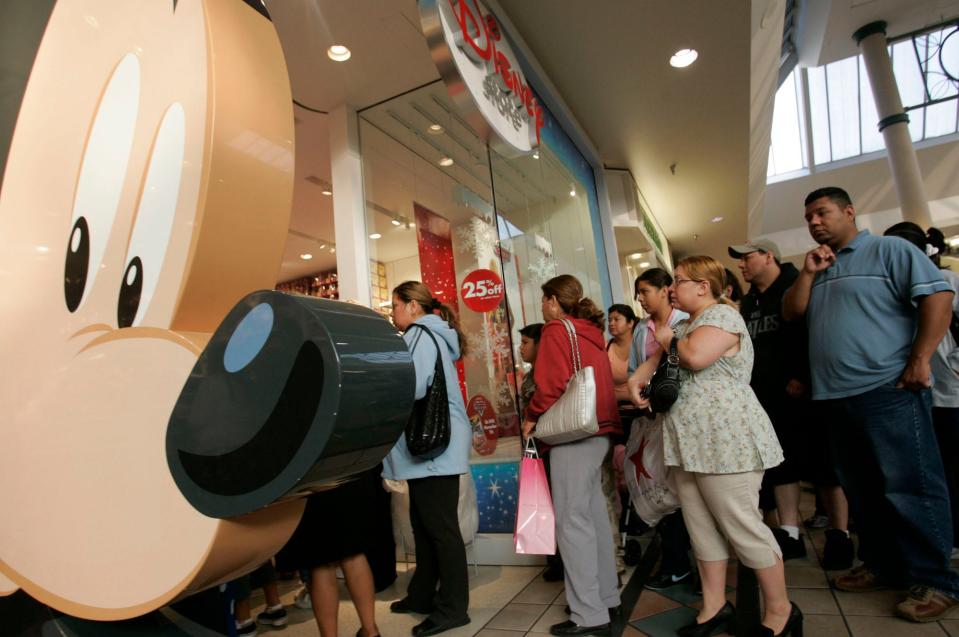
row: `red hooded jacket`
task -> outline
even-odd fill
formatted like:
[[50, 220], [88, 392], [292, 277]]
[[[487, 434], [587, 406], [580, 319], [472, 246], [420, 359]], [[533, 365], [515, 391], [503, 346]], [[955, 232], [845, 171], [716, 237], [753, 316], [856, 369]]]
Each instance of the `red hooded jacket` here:
[[[567, 384], [573, 373], [572, 353], [566, 329], [558, 319], [546, 323], [542, 330], [534, 368], [536, 390], [527, 408], [526, 419], [535, 421], [553, 405], [565, 391]], [[602, 332], [589, 320], [569, 317], [575, 328], [583, 367], [593, 366], [597, 394], [596, 399], [599, 430], [596, 435], [606, 435], [612, 433], [622, 433], [611, 369]]]

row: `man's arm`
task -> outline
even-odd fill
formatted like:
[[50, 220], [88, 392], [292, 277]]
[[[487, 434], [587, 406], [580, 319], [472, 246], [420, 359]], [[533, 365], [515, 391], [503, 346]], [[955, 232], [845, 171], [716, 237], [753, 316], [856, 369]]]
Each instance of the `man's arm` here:
[[793, 284], [784, 294], [782, 304], [782, 315], [785, 321], [796, 321], [804, 317], [808, 306], [814, 275], [803, 270]]
[[930, 359], [948, 329], [951, 319], [953, 296], [953, 291], [942, 291], [920, 298], [917, 303], [919, 312], [917, 333], [913, 343], [908, 362], [897, 386], [915, 391], [932, 386]]
[[809, 301], [813, 283], [818, 272], [828, 269], [835, 261], [835, 255], [830, 247], [826, 245], [821, 245], [806, 254], [803, 265], [798, 278], [786, 292], [783, 298], [782, 309], [782, 315], [785, 321], [796, 321], [805, 316]]

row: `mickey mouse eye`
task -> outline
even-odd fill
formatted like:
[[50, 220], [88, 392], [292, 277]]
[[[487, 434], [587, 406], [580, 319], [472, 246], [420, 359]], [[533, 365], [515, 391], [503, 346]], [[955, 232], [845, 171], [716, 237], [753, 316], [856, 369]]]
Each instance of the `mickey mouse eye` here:
[[94, 285], [118, 209], [133, 141], [135, 125], [139, 107], [140, 69], [137, 57], [129, 53], [117, 65], [105, 89], [91, 127], [79, 172], [72, 216], [72, 227], [66, 250], [64, 274], [64, 292], [67, 309], [75, 313]]
[[81, 216], [76, 221], [72, 230], [67, 250], [64, 277], [64, 293], [68, 310], [72, 313], [78, 308], [85, 288], [89, 265], [90, 247], [89, 229], [85, 218]]
[[130, 262], [125, 272], [119, 296], [117, 322], [120, 328], [132, 326], [140, 304], [144, 278], [142, 260], [138, 257], [134, 257]]
[[137, 326], [142, 323], [157, 290], [172, 232], [181, 185], [186, 133], [186, 115], [182, 104], [174, 102], [168, 108], [158, 127], [144, 182], [133, 231], [127, 250], [127, 265], [119, 294], [117, 314], [119, 327]]

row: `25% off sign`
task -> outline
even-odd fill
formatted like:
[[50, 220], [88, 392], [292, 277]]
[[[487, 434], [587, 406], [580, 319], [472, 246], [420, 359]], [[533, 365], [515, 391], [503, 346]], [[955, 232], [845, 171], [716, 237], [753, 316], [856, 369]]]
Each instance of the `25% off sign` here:
[[504, 284], [496, 272], [486, 269], [480, 269], [472, 272], [464, 278], [461, 287], [461, 297], [468, 308], [477, 312], [489, 312], [495, 310], [499, 305], [504, 295]]

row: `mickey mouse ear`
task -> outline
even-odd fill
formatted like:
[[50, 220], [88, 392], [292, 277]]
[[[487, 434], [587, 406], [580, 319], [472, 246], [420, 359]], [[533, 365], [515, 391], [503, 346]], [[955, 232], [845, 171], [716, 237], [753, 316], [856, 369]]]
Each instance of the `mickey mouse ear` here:
[[251, 294], [237, 304], [215, 332], [192, 371], [175, 406], [167, 430], [167, 459], [172, 475], [182, 493], [199, 512], [218, 518], [239, 516], [319, 485], [331, 485], [378, 464], [401, 436], [413, 404], [415, 376], [406, 344], [389, 322], [370, 309], [342, 302], [264, 291]]

